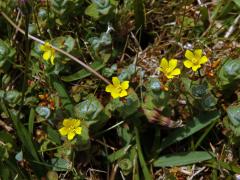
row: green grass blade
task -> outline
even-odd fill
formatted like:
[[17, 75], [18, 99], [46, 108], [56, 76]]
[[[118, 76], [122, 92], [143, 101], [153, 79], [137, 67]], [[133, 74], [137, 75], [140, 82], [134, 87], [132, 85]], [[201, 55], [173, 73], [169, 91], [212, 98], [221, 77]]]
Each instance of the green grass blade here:
[[33, 134], [34, 121], [35, 117], [35, 112], [34, 108], [31, 108], [28, 122], [28, 130], [30, 134]]
[[220, 113], [216, 111], [212, 111], [214, 112], [206, 112], [202, 113], [198, 116], [193, 118], [193, 120], [189, 121], [184, 127], [174, 130], [169, 136], [162, 140], [161, 145], [161, 146], [157, 151], [156, 153], [160, 153], [161, 151], [169, 146], [186, 138], [190, 136], [195, 133], [204, 128], [219, 118]]
[[[32, 136], [29, 132], [25, 127], [21, 121], [17, 118], [17, 114], [14, 114], [9, 111], [4, 100], [1, 100], [1, 108], [9, 117], [12, 121], [16, 130], [17, 135], [23, 145], [25, 154], [25, 158], [28, 160], [32, 160], [33, 159], [38, 162], [40, 163], [41, 161], [36, 150], [32, 140]], [[42, 166], [34, 166], [32, 163], [32, 167], [38, 177], [44, 176], [46, 168], [45, 170]]]
[[[18, 179], [23, 179], [27, 180], [31, 178], [27, 177], [25, 173], [23, 172], [25, 171], [21, 171], [21, 170], [18, 166], [16, 162], [13, 158], [11, 158], [7, 160], [3, 163], [3, 166], [8, 168], [10, 169], [12, 174], [18, 174]], [[1, 168], [1, 164], [0, 166]]]
[[191, 152], [185, 152], [173, 154], [166, 155], [162, 156], [154, 161], [153, 163], [154, 167], [165, 167], [182, 166], [197, 163], [204, 161], [209, 160], [213, 158], [213, 155], [207, 152], [203, 151], [193, 151]]
[[121, 158], [126, 155], [127, 152], [131, 146], [132, 145], [128, 145], [111, 154], [107, 157], [110, 162], [113, 162]]
[[233, 0], [233, 1], [240, 9], [240, 0]]
[[139, 132], [136, 126], [134, 129], [135, 130], [136, 138], [137, 149], [139, 161], [140, 163], [140, 165], [142, 169], [144, 177], [144, 179], [151, 180], [153, 179], [151, 173], [150, 173], [146, 163], [144, 159], [144, 157], [142, 153], [142, 150], [140, 140]]
[[220, 160], [210, 160], [209, 162], [208, 160], [207, 166], [217, 169], [226, 169], [233, 172], [238, 174], [240, 173], [240, 169], [239, 165], [231, 163], [232, 162], [224, 162]]
[[140, 28], [143, 29], [145, 25], [145, 20], [144, 5], [143, 0], [134, 0], [134, 14], [135, 18], [136, 30], [139, 30]]
[[205, 131], [198, 140], [194, 146], [193, 150], [194, 150], [200, 145], [203, 140], [212, 129], [215, 125], [217, 121], [218, 120], [214, 121], [213, 121], [211, 125], [207, 128], [206, 129]]
[[1, 103], [1, 107], [4, 111], [7, 115], [8, 113], [9, 118], [12, 120], [17, 132], [17, 134], [23, 144], [28, 152], [32, 155], [35, 160], [39, 161], [39, 158], [32, 141], [31, 137], [32, 137], [28, 132], [24, 126], [21, 122], [21, 121], [17, 119], [17, 115], [15, 115], [8, 110], [5, 102], [2, 99]]

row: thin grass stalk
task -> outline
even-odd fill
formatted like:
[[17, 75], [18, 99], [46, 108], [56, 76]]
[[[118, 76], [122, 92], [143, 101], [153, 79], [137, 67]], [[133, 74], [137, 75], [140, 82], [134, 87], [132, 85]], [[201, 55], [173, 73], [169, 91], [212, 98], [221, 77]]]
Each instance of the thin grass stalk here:
[[141, 167], [143, 172], [144, 178], [144, 179], [149, 180], [153, 180], [151, 173], [150, 173], [145, 160], [143, 155], [141, 146], [139, 132], [137, 127], [135, 126], [134, 128], [136, 141], [137, 147], [138, 156]]

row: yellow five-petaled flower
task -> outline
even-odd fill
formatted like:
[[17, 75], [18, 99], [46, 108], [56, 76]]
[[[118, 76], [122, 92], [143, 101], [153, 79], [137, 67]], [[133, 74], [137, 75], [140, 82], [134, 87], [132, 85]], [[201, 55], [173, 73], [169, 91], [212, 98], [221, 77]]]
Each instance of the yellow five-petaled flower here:
[[76, 134], [80, 135], [82, 132], [82, 127], [80, 126], [81, 122], [81, 120], [77, 119], [64, 119], [63, 122], [63, 127], [59, 129], [59, 133], [63, 136], [67, 136], [68, 140], [72, 140], [75, 136]]
[[119, 77], [112, 77], [112, 83], [114, 84], [110, 84], [106, 87], [105, 91], [111, 93], [111, 95], [114, 99], [119, 97], [123, 97], [128, 95], [127, 91], [126, 91], [129, 87], [129, 81], [124, 81], [121, 83], [119, 79], [117, 78]]
[[43, 55], [43, 59], [47, 61], [50, 59], [51, 64], [54, 64], [55, 53], [55, 49], [52, 48], [49, 42], [45, 42], [44, 44], [40, 46], [40, 50], [44, 52]]
[[181, 72], [182, 71], [178, 68], [176, 68], [177, 66], [177, 60], [175, 59], [170, 59], [168, 62], [166, 58], [162, 58], [160, 65], [161, 66], [156, 69], [160, 71], [169, 79], [174, 78], [174, 76], [176, 76], [180, 74]]
[[184, 61], [184, 63], [185, 67], [190, 68], [192, 68], [193, 71], [197, 71], [200, 67], [201, 69], [201, 64], [207, 63], [208, 59], [206, 56], [202, 56], [202, 51], [201, 49], [197, 49], [195, 50], [194, 51], [194, 52], [189, 51], [191, 50], [186, 50], [185, 55], [186, 58], [188, 59]]

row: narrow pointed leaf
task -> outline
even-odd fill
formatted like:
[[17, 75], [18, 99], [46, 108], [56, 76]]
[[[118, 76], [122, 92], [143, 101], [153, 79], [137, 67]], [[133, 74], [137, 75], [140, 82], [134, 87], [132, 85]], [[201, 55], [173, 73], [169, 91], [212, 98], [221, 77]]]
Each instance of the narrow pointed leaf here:
[[173, 154], [166, 155], [162, 156], [154, 161], [153, 164], [156, 167], [167, 167], [180, 166], [192, 164], [197, 163], [208, 160], [212, 159], [214, 156], [211, 154], [207, 152], [203, 151], [194, 151], [190, 152], [185, 152]]
[[193, 120], [190, 120], [184, 127], [176, 129], [177, 130], [172, 131], [172, 132], [169, 136], [162, 140], [161, 144], [160, 149], [157, 150], [157, 153], [161, 152], [161, 151], [169, 146], [186, 138], [199, 131], [209, 125], [214, 121], [218, 119], [220, 115], [221, 114], [217, 111], [213, 111], [211, 112], [206, 112], [202, 113], [198, 116], [193, 118]]

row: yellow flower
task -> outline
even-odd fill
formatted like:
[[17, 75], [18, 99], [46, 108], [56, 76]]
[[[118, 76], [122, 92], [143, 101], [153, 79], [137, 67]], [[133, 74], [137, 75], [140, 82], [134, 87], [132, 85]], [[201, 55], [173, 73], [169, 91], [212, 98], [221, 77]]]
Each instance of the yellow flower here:
[[174, 78], [174, 76], [176, 76], [180, 74], [181, 72], [182, 71], [178, 68], [176, 68], [177, 66], [177, 60], [175, 59], [171, 59], [170, 58], [169, 63], [166, 58], [162, 58], [160, 65], [161, 66], [156, 69], [160, 71], [169, 79]]
[[186, 50], [185, 55], [186, 58], [188, 59], [184, 61], [184, 63], [185, 67], [190, 68], [192, 68], [193, 71], [197, 71], [201, 66], [201, 64], [207, 63], [208, 59], [206, 56], [202, 56], [202, 51], [201, 49], [197, 49], [195, 50], [193, 51], [195, 52], [192, 52], [188, 50]]
[[112, 80], [113, 84], [109, 84], [106, 88], [105, 90], [106, 92], [110, 92], [112, 97], [115, 98], [127, 96], [128, 94], [126, 90], [129, 88], [129, 81], [123, 81], [121, 84], [120, 81], [118, 78], [119, 77], [112, 77]]
[[45, 42], [44, 44], [40, 46], [40, 50], [44, 52], [43, 55], [43, 59], [47, 61], [50, 59], [51, 63], [52, 64], [54, 65], [55, 52], [55, 48], [54, 50], [49, 43], [50, 42]]
[[78, 119], [64, 119], [63, 122], [63, 126], [65, 126], [59, 129], [59, 133], [63, 136], [66, 136], [67, 135], [68, 140], [72, 140], [75, 136], [76, 134], [80, 135], [82, 132], [82, 127], [80, 127], [81, 121]]

